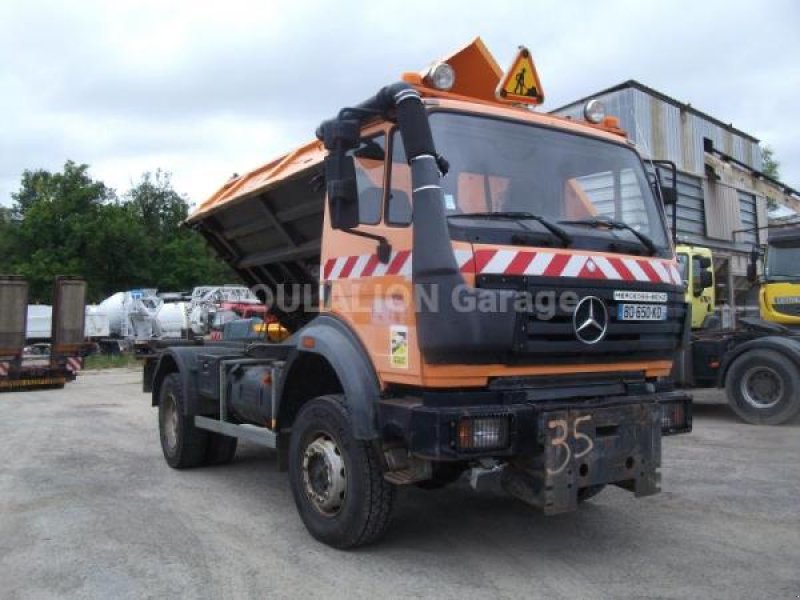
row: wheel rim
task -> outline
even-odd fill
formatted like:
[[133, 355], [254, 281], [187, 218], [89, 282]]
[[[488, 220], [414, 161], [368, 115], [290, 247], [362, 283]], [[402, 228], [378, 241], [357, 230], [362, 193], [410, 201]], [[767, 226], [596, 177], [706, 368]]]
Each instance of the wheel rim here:
[[307, 446], [303, 455], [303, 477], [306, 496], [317, 511], [326, 516], [335, 516], [344, 504], [346, 488], [346, 474], [344, 461], [340, 451], [332, 437], [321, 432]]
[[784, 388], [783, 380], [775, 370], [766, 366], [757, 366], [749, 369], [742, 379], [741, 390], [744, 400], [753, 407], [760, 410], [771, 408], [778, 404], [783, 396]]
[[162, 401], [164, 404], [161, 415], [161, 427], [167, 448], [170, 454], [174, 453], [177, 446], [177, 440], [178, 418], [177, 403], [174, 394], [169, 392]]

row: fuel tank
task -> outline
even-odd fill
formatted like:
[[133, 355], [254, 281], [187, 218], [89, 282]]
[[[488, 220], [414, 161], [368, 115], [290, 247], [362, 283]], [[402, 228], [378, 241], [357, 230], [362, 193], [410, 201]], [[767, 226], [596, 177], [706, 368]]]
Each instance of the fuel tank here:
[[272, 365], [236, 365], [230, 372], [228, 376], [229, 389], [228, 402], [229, 413], [241, 422], [263, 425], [268, 424], [272, 418], [272, 400], [273, 396]]

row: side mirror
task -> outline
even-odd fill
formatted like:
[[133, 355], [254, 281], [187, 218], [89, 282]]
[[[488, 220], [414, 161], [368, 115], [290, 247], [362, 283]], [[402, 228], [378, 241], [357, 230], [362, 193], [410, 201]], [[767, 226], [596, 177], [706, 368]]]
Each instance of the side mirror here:
[[333, 152], [326, 157], [325, 166], [326, 182], [331, 225], [335, 229], [349, 229], [357, 227], [360, 221], [357, 183], [354, 158], [343, 153]]
[[710, 257], [706, 256], [700, 256], [699, 258], [699, 262], [701, 269], [706, 270], [711, 268], [712, 261], [711, 261]]
[[702, 270], [700, 276], [701, 291], [712, 286], [713, 282], [713, 278], [711, 272], [707, 270]]
[[354, 157], [347, 155], [348, 151], [357, 147], [360, 139], [360, 122], [356, 119], [337, 118], [323, 122], [317, 132], [317, 136], [323, 143], [329, 153], [325, 159], [325, 177], [331, 222], [331, 226], [336, 229], [348, 229], [357, 227], [359, 223], [359, 213], [358, 192]]

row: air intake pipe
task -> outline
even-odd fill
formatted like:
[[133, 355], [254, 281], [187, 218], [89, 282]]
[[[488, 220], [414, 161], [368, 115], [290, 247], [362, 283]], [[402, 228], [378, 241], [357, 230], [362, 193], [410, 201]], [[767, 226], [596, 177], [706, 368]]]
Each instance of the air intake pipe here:
[[[414, 285], [418, 343], [426, 361], [433, 363], [469, 363], [502, 360], [498, 355], [512, 350], [515, 318], [513, 291], [479, 289], [467, 286], [456, 261], [450, 240], [440, 183], [441, 169], [446, 163], [437, 155], [427, 114], [418, 91], [407, 83], [399, 82], [382, 88], [376, 95], [355, 107], [342, 109], [336, 120], [356, 119], [363, 123], [377, 116], [396, 119], [411, 172], [413, 213], [412, 281]], [[317, 138], [324, 139], [323, 131], [332, 122], [325, 122], [317, 131]], [[498, 307], [498, 310], [480, 311], [478, 307]]]

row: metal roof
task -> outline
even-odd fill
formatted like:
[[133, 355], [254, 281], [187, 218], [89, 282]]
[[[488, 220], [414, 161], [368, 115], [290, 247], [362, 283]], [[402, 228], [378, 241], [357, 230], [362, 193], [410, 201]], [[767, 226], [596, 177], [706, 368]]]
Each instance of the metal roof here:
[[566, 104], [550, 111], [551, 113], [555, 113], [577, 105], [584, 104], [589, 100], [599, 96], [631, 88], [639, 90], [664, 102], [670, 104], [710, 122], [733, 133], [759, 144], [760, 140], [749, 134], [732, 126], [732, 124], [727, 124], [708, 114], [698, 110], [687, 103], [682, 102], [665, 94], [647, 86], [635, 80], [631, 79], [606, 89], [599, 91], [580, 99]]

